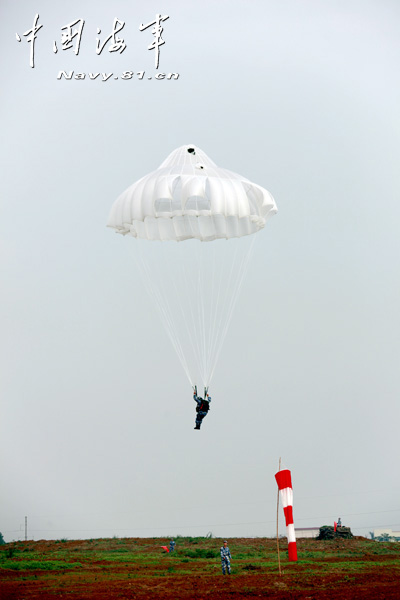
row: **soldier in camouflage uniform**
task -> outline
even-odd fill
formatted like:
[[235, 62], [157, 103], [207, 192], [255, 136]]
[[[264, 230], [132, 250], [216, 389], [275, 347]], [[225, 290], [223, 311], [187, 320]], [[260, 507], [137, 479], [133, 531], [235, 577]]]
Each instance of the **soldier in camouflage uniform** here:
[[201, 424], [204, 418], [208, 413], [209, 409], [209, 405], [211, 401], [211, 397], [207, 394], [207, 388], [205, 388], [204, 400], [200, 397], [197, 396], [197, 386], [194, 386], [193, 391], [193, 396], [194, 400], [197, 404], [196, 408], [196, 412], [195, 429], [200, 430]]
[[174, 552], [175, 548], [175, 542], [172, 538], [170, 541], [169, 547], [169, 551], [170, 553]]
[[221, 560], [222, 572], [224, 576], [227, 569], [227, 571], [230, 576], [231, 572], [231, 568], [230, 564], [231, 554], [229, 548], [227, 544], [227, 541], [224, 541], [222, 547], [220, 548]]

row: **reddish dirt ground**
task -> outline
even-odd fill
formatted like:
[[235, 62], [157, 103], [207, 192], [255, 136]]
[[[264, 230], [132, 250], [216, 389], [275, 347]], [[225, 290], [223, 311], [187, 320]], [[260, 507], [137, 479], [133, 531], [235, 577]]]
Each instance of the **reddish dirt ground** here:
[[55, 586], [51, 591], [44, 582], [21, 582], [14, 586], [9, 582], [0, 588], [0, 599], [5, 600], [53, 600], [57, 598], [69, 598], [97, 600], [126, 599], [180, 598], [185, 599], [221, 599], [225, 598], [240, 599], [258, 597], [277, 599], [332, 600], [400, 600], [400, 579], [382, 577], [383, 573], [367, 574], [361, 578], [345, 583], [338, 581], [337, 577], [324, 578], [324, 588], [309, 581], [306, 589], [300, 590], [291, 588], [299, 585], [291, 578], [278, 578], [261, 575], [241, 576], [232, 575], [230, 579], [200, 576], [194, 578], [189, 576], [179, 577], [169, 577], [162, 581], [137, 580], [133, 583], [128, 583], [124, 580], [109, 582], [79, 582], [79, 579], [65, 579], [62, 586]]
[[[160, 544], [167, 544], [166, 540], [110, 540], [92, 541], [96, 548], [89, 548], [89, 541], [65, 542], [20, 542], [18, 548], [24, 548], [11, 560], [31, 560], [32, 552], [43, 560], [56, 561], [62, 555], [65, 567], [61, 570], [4, 569], [0, 569], [0, 600], [52, 600], [61, 598], [79, 600], [117, 600], [163, 598], [168, 599], [230, 599], [235, 600], [257, 597], [274, 599], [335, 600], [400, 600], [400, 567], [399, 544], [386, 544], [384, 553], [382, 544], [352, 541], [338, 544], [305, 540], [298, 542], [299, 558], [298, 563], [288, 563], [282, 546], [282, 576], [277, 571], [277, 563], [265, 562], [267, 554], [273, 555], [273, 540], [231, 540], [230, 545], [242, 558], [236, 560], [233, 552], [232, 575], [222, 576], [218, 559], [184, 559], [183, 543], [178, 544], [181, 551], [172, 558], [158, 549]], [[105, 552], [126, 552], [111, 560], [99, 559]], [[202, 547], [215, 549], [217, 541], [208, 539]], [[251, 546], [253, 553], [252, 558], [246, 558], [243, 549]], [[78, 562], [82, 566], [69, 569], [66, 563]], [[259, 550], [259, 557], [254, 554], [254, 549]]]

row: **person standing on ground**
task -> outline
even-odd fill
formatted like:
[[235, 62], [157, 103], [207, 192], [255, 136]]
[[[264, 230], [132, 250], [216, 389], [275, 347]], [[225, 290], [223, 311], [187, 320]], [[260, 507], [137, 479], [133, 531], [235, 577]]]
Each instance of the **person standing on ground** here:
[[231, 564], [230, 566], [231, 555], [227, 542], [228, 541], [224, 541], [222, 547], [220, 548], [221, 560], [222, 571], [223, 575], [225, 575], [227, 569], [227, 571], [230, 576], [231, 572]]
[[172, 538], [170, 541], [169, 548], [169, 553], [174, 552], [175, 548], [175, 542]]

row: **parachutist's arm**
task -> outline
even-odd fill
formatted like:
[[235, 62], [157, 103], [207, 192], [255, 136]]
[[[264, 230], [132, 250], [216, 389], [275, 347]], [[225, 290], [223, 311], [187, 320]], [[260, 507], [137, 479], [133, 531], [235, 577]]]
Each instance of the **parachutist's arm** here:
[[196, 385], [194, 386], [193, 387], [193, 396], [194, 400], [198, 403], [197, 390], [197, 385]]

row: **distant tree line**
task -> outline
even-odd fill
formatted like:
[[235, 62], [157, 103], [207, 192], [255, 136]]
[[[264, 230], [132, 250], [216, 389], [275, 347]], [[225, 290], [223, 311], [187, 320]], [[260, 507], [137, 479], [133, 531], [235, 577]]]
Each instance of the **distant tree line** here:
[[381, 542], [385, 542], [400, 541], [400, 538], [396, 536], [391, 536], [389, 533], [385, 532], [381, 533], [379, 536], [375, 536], [374, 532], [369, 532], [370, 534], [371, 539], [377, 541]]

